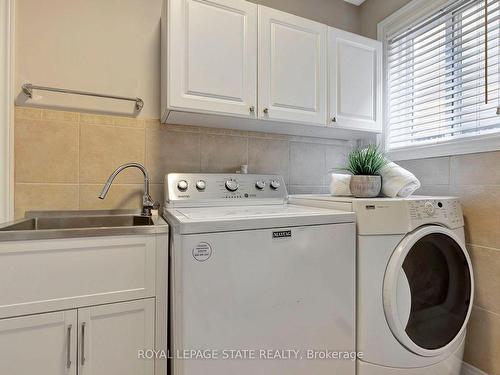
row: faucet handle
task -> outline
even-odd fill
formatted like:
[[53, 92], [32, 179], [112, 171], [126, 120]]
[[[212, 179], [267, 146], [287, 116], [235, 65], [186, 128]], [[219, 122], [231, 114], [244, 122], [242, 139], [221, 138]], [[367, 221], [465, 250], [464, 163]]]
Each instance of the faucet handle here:
[[158, 210], [160, 206], [159, 202], [153, 200], [151, 196], [149, 194], [145, 194], [143, 197], [142, 215], [149, 216], [151, 216], [151, 210]]

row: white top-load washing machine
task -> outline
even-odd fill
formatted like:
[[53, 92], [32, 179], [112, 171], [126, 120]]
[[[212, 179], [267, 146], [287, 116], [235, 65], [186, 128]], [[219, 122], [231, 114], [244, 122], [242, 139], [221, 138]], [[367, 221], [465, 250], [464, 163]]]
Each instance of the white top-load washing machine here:
[[359, 199], [324, 195], [299, 195], [290, 197], [290, 203], [316, 207], [337, 209], [357, 212], [357, 351], [364, 353], [358, 364], [358, 375], [458, 375], [460, 371], [466, 328], [473, 302], [473, 275], [470, 260], [465, 247], [462, 210], [458, 199], [450, 197], [432, 197], [416, 196], [406, 199], [388, 198]]
[[310, 375], [355, 374], [355, 359], [352, 355], [355, 349], [355, 213], [287, 204], [287, 191], [282, 177], [271, 175], [218, 174], [169, 174], [166, 179], [166, 203], [164, 215], [171, 227], [170, 250], [170, 333], [171, 375]]

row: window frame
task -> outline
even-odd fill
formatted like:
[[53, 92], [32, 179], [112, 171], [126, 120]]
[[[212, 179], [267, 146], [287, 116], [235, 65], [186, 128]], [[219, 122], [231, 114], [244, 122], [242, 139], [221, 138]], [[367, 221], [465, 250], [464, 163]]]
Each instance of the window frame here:
[[382, 134], [379, 138], [379, 142], [390, 159], [395, 161], [447, 156], [494, 151], [500, 150], [500, 133], [494, 134], [477, 135], [470, 138], [461, 138], [454, 140], [450, 140], [440, 143], [417, 146], [406, 147], [395, 150], [388, 150], [388, 110], [389, 102], [388, 97], [387, 50], [387, 40], [386, 35], [390, 35], [411, 27], [420, 22], [434, 13], [454, 2], [454, 0], [413, 0], [380, 22], [377, 27], [377, 39], [383, 43], [383, 67], [382, 71], [383, 77], [383, 129]]

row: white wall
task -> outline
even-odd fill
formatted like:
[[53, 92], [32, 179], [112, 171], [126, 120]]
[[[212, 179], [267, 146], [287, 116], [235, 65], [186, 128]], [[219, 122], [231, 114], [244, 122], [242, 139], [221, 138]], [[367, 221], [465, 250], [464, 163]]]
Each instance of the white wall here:
[[[160, 108], [160, 15], [162, 0], [16, 0], [16, 68], [15, 81], [16, 95], [20, 93], [21, 84], [28, 81], [36, 84], [143, 98], [146, 104], [140, 116], [148, 118], [159, 118]], [[259, 3], [355, 32], [359, 31], [358, 8], [341, 0], [251, 0]], [[72, 110], [93, 111], [97, 110], [113, 114], [132, 114], [134, 105], [130, 102], [120, 102], [36, 91], [34, 100], [27, 101], [28, 105], [47, 106]], [[18, 104], [22, 104], [25, 97], [21, 94], [17, 99]]]
[[412, 0], [367, 0], [359, 7], [360, 29], [360, 34], [370, 38], [377, 39], [377, 27], [378, 23]]
[[341, 29], [356, 33], [360, 33], [361, 29], [359, 13], [359, 7], [342, 0], [247, 0], [249, 1], [303, 17]]
[[11, 136], [10, 127], [12, 109], [10, 103], [11, 72], [12, 70], [11, 64], [12, 60], [11, 47], [11, 0], [0, 0], [0, 222], [9, 220], [12, 210], [12, 202], [11, 195], [12, 189], [11, 172], [11, 150], [10, 146], [11, 142], [10, 138]]
[[[159, 117], [160, 64], [159, 60], [160, 44], [160, 15], [162, 0], [16, 0], [16, 60], [15, 87], [19, 93], [21, 84], [28, 81], [36, 84], [143, 98], [146, 104], [140, 116], [154, 118]], [[123, 114], [133, 112], [134, 103], [40, 92], [34, 92], [39, 98], [29, 103], [59, 107], [63, 109], [98, 110]]]

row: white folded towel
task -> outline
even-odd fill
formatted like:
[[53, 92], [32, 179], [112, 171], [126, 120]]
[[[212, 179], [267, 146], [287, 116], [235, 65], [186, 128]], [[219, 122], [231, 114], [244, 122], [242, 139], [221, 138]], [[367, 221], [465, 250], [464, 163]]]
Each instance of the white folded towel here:
[[385, 196], [393, 198], [397, 196], [405, 198], [413, 194], [421, 186], [420, 182], [412, 173], [392, 162], [390, 162], [379, 171], [382, 178], [382, 192]]
[[350, 185], [351, 175], [343, 174], [339, 174], [331, 173], [330, 191], [331, 195], [336, 196], [350, 196], [351, 194]]

